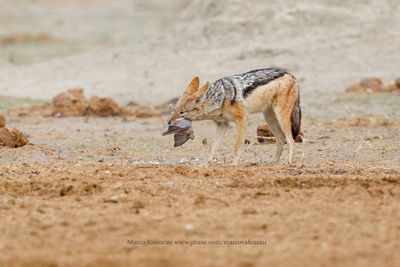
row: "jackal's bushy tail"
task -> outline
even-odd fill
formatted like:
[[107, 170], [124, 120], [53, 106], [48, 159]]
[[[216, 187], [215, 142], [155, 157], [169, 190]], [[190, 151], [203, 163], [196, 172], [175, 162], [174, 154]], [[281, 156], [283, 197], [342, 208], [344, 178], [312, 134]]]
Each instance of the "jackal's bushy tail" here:
[[296, 101], [295, 106], [292, 112], [291, 117], [291, 129], [293, 138], [296, 139], [296, 138], [300, 131], [301, 126], [302, 110], [301, 112], [300, 101], [300, 92], [298, 89], [298, 96]]

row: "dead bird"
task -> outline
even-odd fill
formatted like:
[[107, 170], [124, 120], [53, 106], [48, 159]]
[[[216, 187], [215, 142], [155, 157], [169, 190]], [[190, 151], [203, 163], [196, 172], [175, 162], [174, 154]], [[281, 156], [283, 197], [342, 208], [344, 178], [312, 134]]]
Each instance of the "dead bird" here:
[[180, 119], [171, 122], [167, 124], [169, 126], [168, 127], [167, 131], [162, 134], [163, 136], [171, 134], [174, 134], [174, 147], [177, 147], [182, 145], [188, 141], [190, 139], [194, 139], [194, 132], [192, 126], [192, 121], [187, 119]]
[[177, 133], [174, 135], [174, 139], [175, 143], [174, 142], [174, 147], [177, 147], [182, 145], [188, 141], [190, 139], [194, 139], [194, 132], [192, 127], [190, 127], [190, 128], [181, 133]]

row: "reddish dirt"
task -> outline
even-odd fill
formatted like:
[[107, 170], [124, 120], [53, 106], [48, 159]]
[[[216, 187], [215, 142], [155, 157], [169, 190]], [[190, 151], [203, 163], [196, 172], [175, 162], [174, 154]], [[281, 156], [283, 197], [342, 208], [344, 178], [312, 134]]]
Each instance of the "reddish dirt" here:
[[[17, 126], [29, 134], [32, 144], [16, 149], [0, 148], [0, 266], [183, 266], [296, 266], [300, 263], [306, 266], [398, 266], [400, 259], [398, 255], [400, 234], [400, 167], [398, 139], [399, 120], [364, 117], [318, 121], [305, 119], [303, 123], [306, 139], [305, 143], [296, 145], [297, 151], [294, 165], [271, 163], [275, 148], [275, 144], [258, 144], [255, 130], [261, 121], [258, 117], [251, 117], [247, 134], [248, 144], [244, 146], [241, 167], [229, 166], [233, 149], [234, 128], [229, 131], [216, 160], [209, 168], [201, 166], [211, 144], [203, 141], [214, 134], [214, 124], [207, 122], [194, 122], [196, 138], [174, 150], [172, 136], [162, 137], [163, 123], [161, 118], [136, 119], [85, 117], [56, 118], [31, 115], [21, 116], [6, 112], [9, 127]], [[250, 240], [265, 242], [260, 244], [215, 244], [221, 241], [229, 242]], [[143, 245], [138, 243], [152, 240], [153, 244]], [[288, 157], [285, 149], [283, 161]]]
[[[348, 165], [323, 164], [315, 166], [294, 165], [246, 166], [237, 167], [217, 166], [206, 168], [186, 165], [166, 166], [97, 163], [93, 164], [69, 164], [27, 164], [0, 168], [0, 189], [1, 199], [0, 203], [3, 261], [10, 265], [41, 266], [129, 266], [136, 264], [143, 266], [296, 266], [299, 262], [308, 266], [383, 266], [396, 266], [399, 261], [398, 253], [400, 234], [400, 171], [377, 168], [361, 168]], [[249, 239], [266, 241], [264, 245], [184, 245], [174, 244], [132, 245], [128, 241], [156, 240], [204, 242], [223, 240], [236, 241]]]
[[116, 116], [120, 114], [121, 110], [117, 103], [111, 98], [100, 98], [96, 96], [94, 96], [90, 98], [88, 108], [86, 111], [85, 115], [90, 115], [104, 117], [112, 116]]
[[25, 43], [30, 42], [46, 42], [54, 40], [49, 34], [45, 33], [37, 34], [38, 35], [33, 35], [26, 33], [15, 33], [17, 34], [12, 34], [4, 36], [0, 36], [0, 47], [10, 45]]
[[86, 112], [88, 108], [89, 104], [84, 95], [84, 92], [82, 88], [76, 88], [74, 89], [70, 89], [65, 92], [63, 92], [54, 97], [52, 102], [53, 110], [52, 114], [55, 116], [60, 116], [64, 117], [69, 116], [83, 116]]
[[0, 128], [3, 127], [7, 126], [6, 125], [6, 121], [4, 116], [0, 115]]
[[[129, 104], [121, 108], [114, 99], [107, 97], [92, 96], [89, 100], [85, 97], [83, 88], [74, 88], [58, 94], [53, 98], [52, 103], [45, 102], [44, 103], [27, 106], [12, 108], [7, 111], [7, 114], [11, 116], [24, 117], [55, 117], [73, 117], [92, 116], [101, 117], [120, 116], [126, 118], [141, 118], [160, 117], [161, 115], [166, 113], [165, 107], [165, 103], [155, 107], [135, 104]], [[0, 126], [5, 123], [4, 117], [0, 115]]]
[[[257, 141], [260, 143], [268, 142], [271, 143], [276, 143], [275, 137], [274, 136], [267, 123], [261, 123], [261, 124], [257, 126], [256, 134], [257, 136]], [[297, 136], [296, 135], [295, 142], [300, 143], [304, 142], [304, 134], [301, 130]]]
[[378, 78], [365, 78], [367, 79], [363, 79], [359, 82], [354, 84], [352, 84], [346, 88], [346, 92], [353, 93], [385, 93], [389, 92], [394, 93], [399, 93], [400, 91], [400, 79], [396, 79], [390, 83], [385, 85], [386, 84], [383, 84], [382, 80]]
[[9, 129], [5, 128], [6, 124], [6, 120], [4, 116], [0, 115], [0, 147], [7, 147], [14, 148], [23, 146], [27, 144], [28, 144], [28, 140], [25, 134], [24, 134], [15, 128], [10, 131]]

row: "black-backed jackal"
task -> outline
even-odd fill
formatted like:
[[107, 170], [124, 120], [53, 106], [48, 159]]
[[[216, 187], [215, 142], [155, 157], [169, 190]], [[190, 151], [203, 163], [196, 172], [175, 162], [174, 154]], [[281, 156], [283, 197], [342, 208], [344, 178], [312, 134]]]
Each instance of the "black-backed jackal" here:
[[235, 154], [232, 164], [237, 165], [240, 159], [241, 149], [244, 142], [248, 114], [262, 112], [276, 139], [277, 148], [275, 156], [276, 162], [280, 159], [285, 141], [289, 147], [289, 162], [292, 162], [295, 144], [294, 139], [299, 134], [301, 122], [300, 93], [296, 78], [285, 70], [273, 68], [254, 70], [244, 73], [222, 78], [209, 85], [208, 81], [201, 89], [199, 83], [199, 78], [195, 77], [190, 83], [178, 101], [169, 120], [170, 122], [180, 118], [195, 120], [213, 120], [217, 127], [217, 135], [214, 141], [208, 158], [208, 162], [212, 161], [217, 150], [229, 125], [229, 121], [234, 121], [237, 126], [237, 135], [235, 145]]

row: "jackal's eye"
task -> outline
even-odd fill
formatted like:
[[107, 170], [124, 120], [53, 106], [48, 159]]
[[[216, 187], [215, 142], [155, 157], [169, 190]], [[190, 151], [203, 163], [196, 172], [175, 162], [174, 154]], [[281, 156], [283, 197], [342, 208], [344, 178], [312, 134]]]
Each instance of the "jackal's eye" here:
[[180, 115], [184, 114], [184, 111], [180, 111], [179, 114], [182, 114]]

